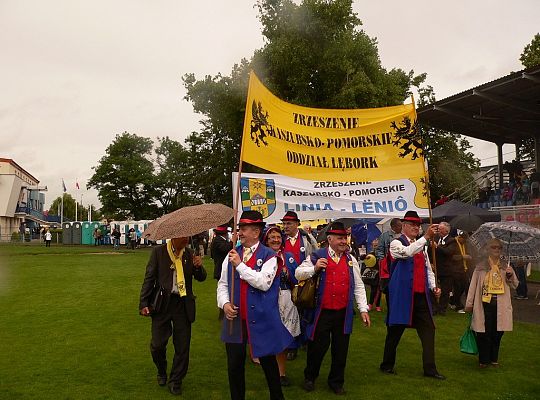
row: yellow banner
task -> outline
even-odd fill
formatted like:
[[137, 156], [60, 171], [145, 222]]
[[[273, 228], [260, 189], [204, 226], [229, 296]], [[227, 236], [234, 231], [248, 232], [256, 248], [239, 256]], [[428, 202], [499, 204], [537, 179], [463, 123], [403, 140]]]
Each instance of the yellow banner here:
[[416, 115], [414, 104], [409, 104], [382, 108], [364, 109], [320, 109], [297, 106], [281, 100], [272, 94], [252, 72], [250, 77], [242, 146], [242, 157], [244, 161], [272, 172], [297, 178], [324, 181], [378, 181], [408, 178], [421, 188], [420, 182], [425, 176], [420, 137], [416, 124]]

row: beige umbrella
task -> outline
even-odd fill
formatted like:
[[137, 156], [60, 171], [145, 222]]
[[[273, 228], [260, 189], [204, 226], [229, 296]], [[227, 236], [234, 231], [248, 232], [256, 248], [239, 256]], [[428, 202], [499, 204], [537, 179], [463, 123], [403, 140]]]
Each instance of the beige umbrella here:
[[209, 203], [185, 207], [165, 215], [151, 222], [148, 227], [143, 233], [143, 237], [150, 240], [159, 240], [192, 236], [218, 226], [229, 222], [232, 218], [234, 214], [233, 209], [222, 204], [216, 203]]

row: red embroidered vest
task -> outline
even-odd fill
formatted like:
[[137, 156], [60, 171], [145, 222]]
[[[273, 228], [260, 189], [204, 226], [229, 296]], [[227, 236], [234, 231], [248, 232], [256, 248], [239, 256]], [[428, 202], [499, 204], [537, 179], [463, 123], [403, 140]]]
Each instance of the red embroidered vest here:
[[348, 303], [349, 287], [349, 279], [348, 258], [344, 255], [342, 255], [337, 265], [330, 256], [327, 257], [328, 262], [326, 270], [326, 279], [322, 301], [322, 308], [325, 309], [338, 310], [346, 308]]

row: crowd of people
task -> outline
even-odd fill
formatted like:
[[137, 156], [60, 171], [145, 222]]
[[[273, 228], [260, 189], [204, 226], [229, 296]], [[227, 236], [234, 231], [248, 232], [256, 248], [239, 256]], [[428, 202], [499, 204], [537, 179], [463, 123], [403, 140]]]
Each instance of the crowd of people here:
[[[248, 357], [261, 364], [271, 399], [284, 399], [283, 388], [292, 384], [286, 373], [287, 360], [296, 358], [298, 348], [304, 347], [307, 352], [302, 388], [308, 392], [316, 390], [323, 361], [330, 348], [330, 366], [325, 383], [335, 395], [345, 395], [345, 371], [356, 306], [361, 323], [366, 327], [371, 326], [370, 312], [382, 311], [381, 299], [385, 299], [387, 329], [380, 369], [383, 374], [395, 375], [397, 350], [405, 328], [415, 328], [422, 346], [422, 372], [427, 378], [446, 380], [436, 365], [434, 314], [444, 315], [449, 308], [459, 313], [472, 312], [472, 328], [478, 344], [480, 368], [497, 367], [500, 343], [504, 332], [512, 330], [512, 313], [510, 289], [522, 285], [516, 274], [519, 266], [513, 267], [501, 260], [501, 242], [495, 239], [489, 242], [483, 254], [475, 252], [469, 241], [467, 231], [452, 236], [452, 227], [446, 223], [429, 225], [422, 233], [421, 219], [415, 211], [409, 211], [401, 218], [392, 219], [388, 230], [367, 246], [369, 253], [359, 248], [350, 229], [337, 220], [326, 226], [324, 245], [318, 244], [313, 235], [300, 227], [300, 221], [296, 213], [289, 211], [283, 216], [281, 226], [267, 226], [259, 211], [243, 211], [238, 223], [238, 242], [233, 244], [226, 224], [215, 228], [209, 252], [214, 262], [214, 277], [217, 281], [217, 303], [222, 323], [221, 338], [225, 345], [231, 400], [244, 399], [246, 389], [245, 364]], [[152, 318], [151, 354], [157, 369], [157, 383], [180, 395], [188, 364], [191, 326], [195, 318], [195, 304], [192, 287], [192, 277], [202, 282], [207, 276], [200, 257], [188, 247], [189, 238], [174, 238], [165, 245], [155, 247], [148, 263], [140, 297], [139, 312]], [[293, 292], [308, 281], [314, 282], [314, 304], [309, 307], [296, 307]], [[175, 352], [171, 373], [167, 374], [166, 344], [172, 335]], [[369, 301], [366, 290], [369, 286]]]

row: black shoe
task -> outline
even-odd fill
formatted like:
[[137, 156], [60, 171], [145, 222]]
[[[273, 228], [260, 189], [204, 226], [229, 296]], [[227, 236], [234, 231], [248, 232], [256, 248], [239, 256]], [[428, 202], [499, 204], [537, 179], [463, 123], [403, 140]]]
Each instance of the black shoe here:
[[445, 380], [446, 378], [445, 376], [440, 374], [437, 372], [438, 373], [430, 374], [424, 374], [425, 377], [428, 377], [440, 380]]
[[168, 386], [169, 388], [170, 393], [174, 395], [181, 395], [182, 392], [181, 387], [181, 383], [179, 382], [169, 382]]
[[291, 385], [291, 383], [288, 377], [286, 376], [280, 376], [280, 385], [284, 387], [287, 387]]
[[346, 393], [346, 392], [343, 387], [340, 387], [336, 388], [332, 388], [333, 392], [337, 395], [345, 395]]
[[167, 383], [167, 375], [162, 375], [158, 374], [157, 377], [157, 382], [159, 386], [165, 386]]
[[315, 388], [314, 382], [307, 379], [305, 379], [302, 387], [305, 391], [310, 392], [314, 390]]
[[394, 370], [396, 369], [390, 368], [382, 368], [382, 367], [380, 368], [381, 372], [382, 372], [386, 374], [397, 375], [396, 371]]

